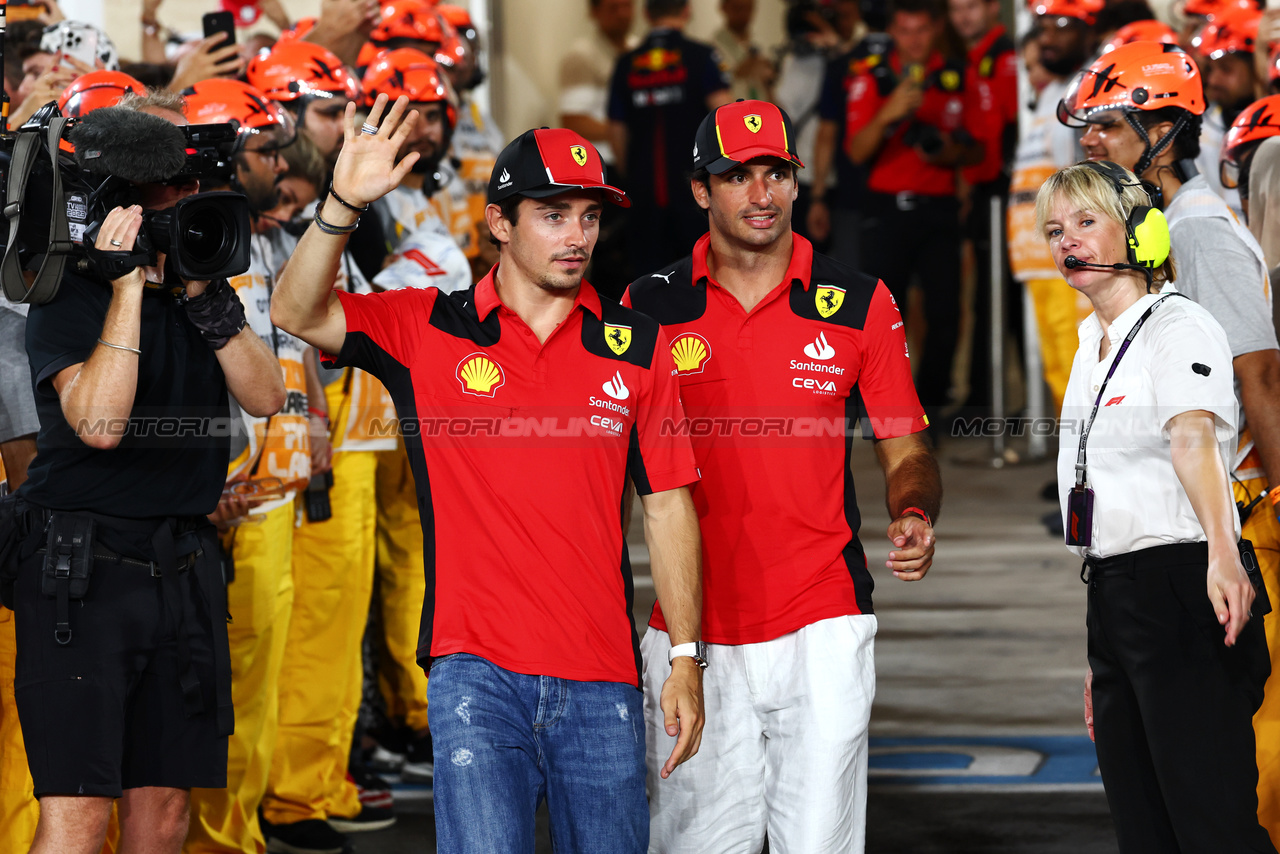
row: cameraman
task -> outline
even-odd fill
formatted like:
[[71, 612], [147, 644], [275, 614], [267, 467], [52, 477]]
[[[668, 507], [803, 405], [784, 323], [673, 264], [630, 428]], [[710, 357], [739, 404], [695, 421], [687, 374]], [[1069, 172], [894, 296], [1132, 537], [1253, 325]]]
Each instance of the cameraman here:
[[[137, 268], [105, 284], [67, 271], [56, 298], [28, 313], [27, 344], [41, 428], [28, 480], [18, 493], [19, 561], [14, 597], [17, 626], [16, 696], [41, 815], [32, 851], [41, 854], [96, 854], [103, 844], [113, 799], [120, 798], [121, 851], [178, 852], [187, 833], [189, 787], [226, 785], [227, 735], [233, 729], [225, 619], [226, 605], [214, 528], [205, 518], [218, 504], [228, 458], [226, 431], [211, 427], [227, 416], [229, 390], [249, 413], [266, 416], [282, 407], [286, 397], [278, 361], [245, 322], [243, 308], [225, 280], [173, 282], [161, 252], [154, 267]], [[199, 191], [199, 182], [136, 184], [137, 204], [110, 210], [93, 244], [101, 252], [132, 252], [146, 210], [163, 210]], [[180, 96], [155, 93], [122, 101], [122, 108], [185, 126]], [[129, 119], [142, 139], [156, 139], [162, 122], [139, 115]]]
[[918, 393], [932, 423], [948, 402], [952, 362], [958, 337], [960, 238], [957, 168], [982, 162], [985, 111], [967, 77], [965, 62], [946, 58], [937, 50], [945, 23], [937, 0], [893, 0], [887, 30], [893, 45], [885, 52], [868, 55], [850, 82], [846, 116], [847, 151], [852, 162], [868, 166], [868, 193], [864, 207], [863, 264], [865, 271], [884, 280], [906, 316], [905, 296], [914, 274], [924, 292], [924, 317], [928, 329], [917, 371]]

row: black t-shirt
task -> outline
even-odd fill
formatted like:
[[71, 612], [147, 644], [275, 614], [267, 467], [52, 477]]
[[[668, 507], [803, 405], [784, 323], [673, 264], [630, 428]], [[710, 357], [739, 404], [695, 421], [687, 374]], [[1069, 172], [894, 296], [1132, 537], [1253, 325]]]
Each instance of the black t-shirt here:
[[628, 131], [627, 162], [628, 191], [638, 203], [667, 208], [673, 200], [678, 204], [692, 203], [687, 174], [692, 169], [694, 140], [698, 126], [707, 113], [707, 99], [712, 93], [729, 88], [732, 83], [713, 47], [685, 38], [677, 29], [654, 29], [638, 47], [618, 58], [610, 84], [608, 118], [626, 124]]
[[82, 442], [65, 418], [52, 380], [62, 369], [87, 360], [100, 338], [112, 293], [110, 286], [67, 273], [54, 301], [30, 309], [25, 333], [40, 424], [36, 457], [19, 494], [31, 502], [52, 509], [93, 512], [132, 519], [205, 515], [216, 510], [229, 463], [230, 405], [225, 379], [215, 354], [188, 319], [178, 299], [166, 292], [148, 290], [142, 301], [140, 351], [137, 388], [128, 424], [102, 423], [101, 429], [125, 432], [117, 448], [99, 451]]

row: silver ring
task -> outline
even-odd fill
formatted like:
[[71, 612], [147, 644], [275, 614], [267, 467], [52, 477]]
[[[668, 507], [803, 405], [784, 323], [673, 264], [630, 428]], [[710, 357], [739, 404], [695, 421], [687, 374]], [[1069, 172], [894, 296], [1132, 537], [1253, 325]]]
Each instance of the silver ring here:
[[110, 245], [118, 247], [122, 245], [122, 242], [118, 240], [110, 240]]
[[362, 125], [361, 132], [365, 134], [376, 135], [378, 131], [377, 127], [367, 122]]

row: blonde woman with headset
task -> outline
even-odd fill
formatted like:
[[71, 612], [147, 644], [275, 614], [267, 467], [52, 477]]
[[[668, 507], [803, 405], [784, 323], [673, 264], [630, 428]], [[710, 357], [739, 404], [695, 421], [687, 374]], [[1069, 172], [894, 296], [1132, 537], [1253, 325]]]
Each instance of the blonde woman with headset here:
[[1086, 713], [1122, 852], [1276, 852], [1256, 817], [1257, 772], [1251, 718], [1261, 701], [1270, 666], [1260, 616], [1267, 598], [1256, 593], [1246, 566], [1256, 563], [1241, 531], [1227, 476], [1235, 448], [1237, 419], [1231, 355], [1225, 332], [1207, 311], [1175, 290], [1167, 224], [1131, 171], [1104, 161], [1077, 164], [1055, 173], [1038, 191], [1037, 219], [1057, 266], [1070, 286], [1087, 296], [1095, 311], [1083, 322], [1065, 397], [1058, 471], [1067, 545], [1084, 559], [1080, 577], [1088, 584], [1088, 649], [1091, 682], [1086, 682]]

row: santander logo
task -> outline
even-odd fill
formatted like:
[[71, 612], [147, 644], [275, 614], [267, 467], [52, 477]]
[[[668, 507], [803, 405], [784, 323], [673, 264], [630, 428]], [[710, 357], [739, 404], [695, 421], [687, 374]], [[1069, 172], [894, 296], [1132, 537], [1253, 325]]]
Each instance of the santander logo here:
[[623, 380], [623, 379], [618, 371], [613, 379], [603, 384], [602, 389], [609, 397], [619, 401], [625, 400], [629, 397], [630, 393]]
[[820, 332], [817, 339], [804, 347], [804, 352], [806, 356], [821, 361], [829, 360], [835, 356], [835, 349], [830, 345], [825, 337], [825, 333]]

